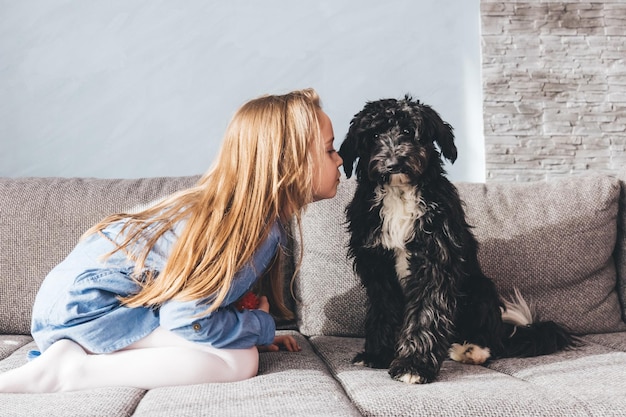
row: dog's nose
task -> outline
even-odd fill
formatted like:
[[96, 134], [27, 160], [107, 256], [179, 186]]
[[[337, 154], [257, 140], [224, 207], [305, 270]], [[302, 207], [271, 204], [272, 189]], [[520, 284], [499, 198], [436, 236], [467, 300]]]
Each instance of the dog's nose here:
[[400, 171], [400, 165], [396, 159], [388, 161], [387, 162], [385, 165], [386, 170], [391, 173], [395, 173]]

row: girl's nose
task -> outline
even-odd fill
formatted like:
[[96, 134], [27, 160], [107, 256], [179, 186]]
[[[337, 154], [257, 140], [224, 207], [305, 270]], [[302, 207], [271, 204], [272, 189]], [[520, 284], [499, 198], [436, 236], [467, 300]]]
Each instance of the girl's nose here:
[[338, 161], [337, 167], [338, 165], [338, 167], [342, 165], [343, 165], [343, 160], [339, 154], [340, 153], [335, 152], [336, 157]]

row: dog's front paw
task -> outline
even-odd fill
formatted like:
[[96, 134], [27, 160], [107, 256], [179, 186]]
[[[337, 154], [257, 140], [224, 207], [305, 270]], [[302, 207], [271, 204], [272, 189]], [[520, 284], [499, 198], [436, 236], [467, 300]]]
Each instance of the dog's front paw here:
[[423, 384], [431, 382], [436, 378], [437, 372], [423, 365], [417, 365], [406, 359], [396, 359], [391, 364], [389, 371], [390, 376], [394, 379], [409, 384]]
[[366, 366], [371, 368], [375, 368], [379, 369], [388, 368], [391, 360], [383, 358], [382, 356], [373, 354], [364, 351], [359, 353], [351, 360], [354, 365]]

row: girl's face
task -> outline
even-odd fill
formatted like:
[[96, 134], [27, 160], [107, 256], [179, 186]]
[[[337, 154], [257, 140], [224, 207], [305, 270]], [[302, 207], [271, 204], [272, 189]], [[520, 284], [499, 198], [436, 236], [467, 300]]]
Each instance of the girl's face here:
[[319, 153], [313, 152], [313, 197], [314, 201], [335, 197], [340, 177], [339, 167], [342, 165], [343, 161], [333, 146], [334, 136], [331, 120], [323, 111], [319, 110], [318, 117], [320, 125], [322, 145], [324, 149], [323, 154], [320, 159]]

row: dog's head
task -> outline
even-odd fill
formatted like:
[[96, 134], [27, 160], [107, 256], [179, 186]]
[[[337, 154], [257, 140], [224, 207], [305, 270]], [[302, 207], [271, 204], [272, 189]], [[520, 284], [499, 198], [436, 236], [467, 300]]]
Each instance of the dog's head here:
[[438, 113], [429, 106], [423, 104], [407, 95], [403, 100], [384, 99], [367, 103], [363, 109], [352, 118], [348, 132], [338, 152], [343, 159], [344, 171], [347, 177], [351, 177], [355, 161], [359, 160], [356, 167], [357, 179], [366, 178], [374, 182], [383, 183], [399, 177], [404, 181], [416, 182], [430, 169], [439, 173], [443, 172], [441, 155], [453, 163], [457, 159], [457, 154], [452, 127], [441, 119]]

